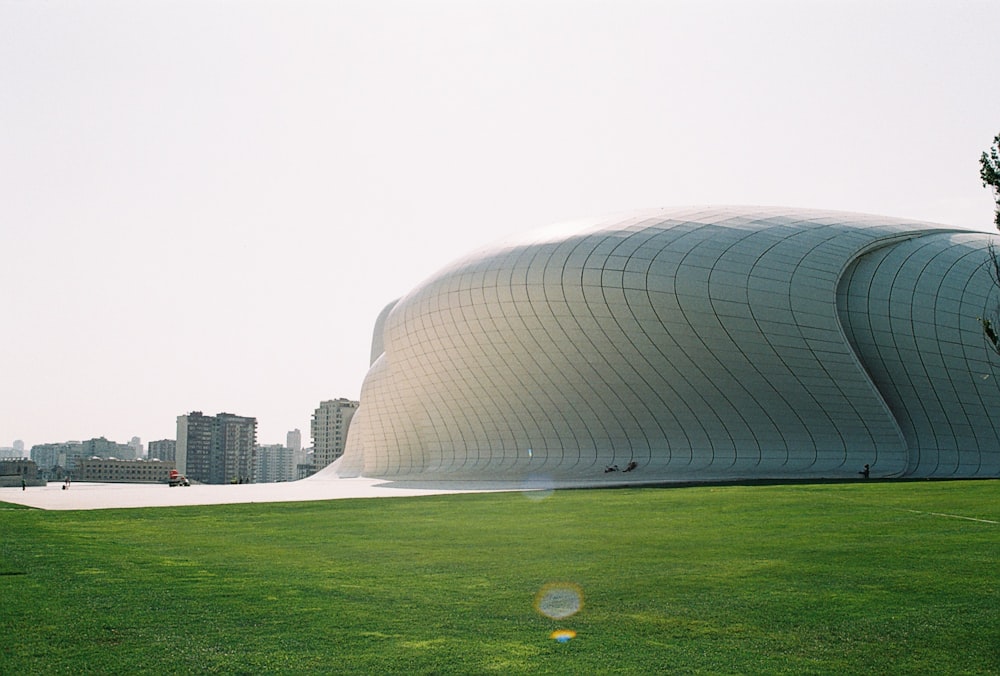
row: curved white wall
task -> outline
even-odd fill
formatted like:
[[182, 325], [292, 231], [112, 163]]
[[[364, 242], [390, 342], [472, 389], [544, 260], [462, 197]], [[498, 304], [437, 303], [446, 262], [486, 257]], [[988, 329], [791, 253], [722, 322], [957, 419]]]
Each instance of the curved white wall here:
[[719, 208], [647, 212], [503, 246], [464, 259], [421, 285], [380, 315], [373, 345], [381, 347], [366, 380], [343, 460], [331, 472], [379, 477], [511, 479], [539, 474], [556, 480], [594, 479], [608, 465], [638, 462], [636, 471], [613, 477], [635, 481], [854, 476], [868, 462], [875, 476], [996, 476], [1000, 470], [1000, 439], [988, 411], [1000, 410], [1000, 387], [992, 373], [998, 358], [987, 349], [977, 319], [988, 309], [991, 284], [982, 266], [991, 236], [940, 226], [863, 215], [783, 209]]

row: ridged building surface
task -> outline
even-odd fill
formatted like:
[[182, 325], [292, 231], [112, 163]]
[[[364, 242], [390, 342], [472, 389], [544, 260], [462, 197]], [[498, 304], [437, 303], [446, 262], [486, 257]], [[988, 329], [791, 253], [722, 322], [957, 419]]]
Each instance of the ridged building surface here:
[[873, 477], [995, 477], [1000, 475], [1000, 359], [990, 348], [978, 319], [994, 311], [996, 292], [985, 265], [993, 235], [939, 225], [857, 214], [790, 209], [726, 207], [660, 210], [552, 230], [475, 253], [437, 274], [381, 313], [374, 330], [372, 361], [342, 459], [325, 471], [347, 476], [438, 479], [515, 480], [541, 476], [556, 481], [592, 480], [617, 465], [616, 481], [646, 481], [856, 477], [866, 463]]

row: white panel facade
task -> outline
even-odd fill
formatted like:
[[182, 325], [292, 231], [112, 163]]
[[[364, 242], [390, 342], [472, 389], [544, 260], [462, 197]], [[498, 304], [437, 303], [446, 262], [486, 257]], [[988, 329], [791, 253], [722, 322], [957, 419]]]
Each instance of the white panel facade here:
[[593, 479], [610, 466], [637, 465], [614, 480], [652, 481], [763, 478], [853, 477], [867, 463], [875, 476], [998, 476], [1000, 437], [988, 412], [998, 410], [1000, 387], [992, 371], [1000, 361], [988, 348], [976, 318], [987, 312], [992, 285], [983, 267], [991, 236], [942, 226], [854, 214], [754, 208], [707, 208], [648, 212], [513, 243], [476, 254], [453, 265], [385, 309], [377, 321], [372, 363], [342, 459], [329, 470], [340, 474], [406, 478], [515, 479], [539, 475], [555, 480]]

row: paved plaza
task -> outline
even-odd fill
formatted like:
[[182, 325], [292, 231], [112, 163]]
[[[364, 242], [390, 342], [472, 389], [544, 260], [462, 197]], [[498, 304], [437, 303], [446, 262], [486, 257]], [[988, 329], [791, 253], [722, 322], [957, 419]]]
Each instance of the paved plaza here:
[[[0, 487], [0, 501], [48, 510], [77, 510], [249, 503], [295, 502], [352, 498], [407, 497], [426, 495], [519, 490], [513, 483], [478, 484], [454, 482], [424, 483], [401, 483], [369, 478], [329, 479], [312, 478], [293, 482], [233, 485], [193, 485], [189, 487], [171, 487], [165, 484], [107, 483], [74, 482], [65, 490], [62, 482], [51, 482], [43, 487]], [[529, 486], [524, 489], [539, 490], [540, 486]]]

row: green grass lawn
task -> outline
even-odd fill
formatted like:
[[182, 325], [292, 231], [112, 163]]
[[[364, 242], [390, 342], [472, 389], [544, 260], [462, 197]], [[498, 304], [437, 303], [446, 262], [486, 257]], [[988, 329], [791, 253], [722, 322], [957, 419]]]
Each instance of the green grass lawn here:
[[[1000, 673], [1000, 484], [997, 480], [558, 491], [543, 500], [516, 493], [173, 508], [59, 512], [0, 508], [0, 674], [91, 672], [354, 673], [792, 673]], [[583, 595], [580, 611], [560, 620], [536, 610], [537, 593], [551, 582], [571, 585]], [[549, 637], [556, 629], [572, 629], [577, 636], [562, 644]]]

